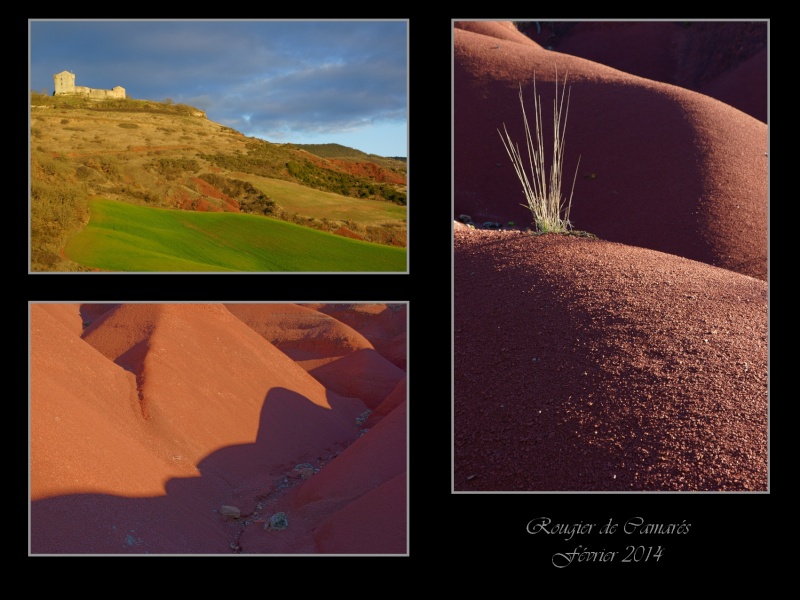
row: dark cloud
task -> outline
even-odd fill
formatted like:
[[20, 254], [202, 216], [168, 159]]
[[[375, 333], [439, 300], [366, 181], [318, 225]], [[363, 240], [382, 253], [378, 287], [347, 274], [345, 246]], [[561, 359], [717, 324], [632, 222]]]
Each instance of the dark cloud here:
[[53, 74], [67, 68], [76, 74], [76, 84], [104, 88], [122, 85], [131, 97], [161, 100], [167, 97], [203, 108], [210, 118], [252, 135], [257, 131], [338, 132], [385, 122], [405, 121], [407, 110], [407, 23], [402, 21], [384, 22], [356, 21], [299, 22], [239, 21], [91, 21], [31, 21], [31, 89], [53, 88]]

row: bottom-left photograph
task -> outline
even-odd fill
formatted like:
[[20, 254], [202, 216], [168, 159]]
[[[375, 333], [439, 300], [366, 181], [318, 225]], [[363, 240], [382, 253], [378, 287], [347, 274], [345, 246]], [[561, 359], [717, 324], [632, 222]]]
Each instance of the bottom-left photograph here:
[[29, 555], [253, 554], [280, 555], [408, 555], [408, 483], [407, 354], [408, 304], [404, 302], [304, 303], [29, 303]]

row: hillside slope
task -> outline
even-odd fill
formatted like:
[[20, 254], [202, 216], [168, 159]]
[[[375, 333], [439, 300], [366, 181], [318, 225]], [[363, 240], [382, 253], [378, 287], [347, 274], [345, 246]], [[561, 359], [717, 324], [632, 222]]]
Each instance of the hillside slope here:
[[[387, 204], [404, 206], [406, 201], [405, 160], [383, 159], [380, 165], [369, 160], [327, 160], [286, 144], [274, 144], [242, 134], [205, 118], [205, 114], [192, 107], [129, 99], [98, 102], [75, 97], [51, 97], [31, 93], [31, 270], [76, 270], [60, 253], [66, 238], [88, 222], [88, 198], [96, 196], [149, 206], [199, 211], [242, 212], [279, 218], [332, 233], [345, 226], [362, 234], [361, 239], [381, 243], [405, 238], [405, 218], [386, 219], [381, 209]], [[302, 213], [271, 196], [257, 183], [274, 180], [299, 183], [312, 193], [336, 193], [345, 207], [352, 201], [373, 200], [376, 216], [365, 215], [363, 205], [351, 223], [326, 218], [324, 213], [313, 214], [313, 194]], [[381, 232], [384, 225], [392, 231]]]

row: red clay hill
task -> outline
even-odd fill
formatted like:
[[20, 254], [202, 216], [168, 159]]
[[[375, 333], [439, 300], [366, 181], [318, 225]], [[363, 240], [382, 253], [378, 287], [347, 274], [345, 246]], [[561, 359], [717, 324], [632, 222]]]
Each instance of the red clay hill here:
[[[350, 354], [374, 348], [360, 335], [334, 318], [299, 305], [145, 304], [31, 304], [31, 328], [31, 513], [30, 552], [34, 554], [204, 554], [263, 553], [406, 554], [406, 421], [405, 374], [385, 358], [348, 364], [352, 381], [384, 380], [386, 405], [376, 400], [376, 388], [347, 387], [347, 396], [324, 384], [278, 346], [285, 343], [312, 350], [320, 361], [345, 348]], [[369, 405], [392, 407], [371, 415]], [[269, 331], [277, 334], [276, 345], [264, 338]]]

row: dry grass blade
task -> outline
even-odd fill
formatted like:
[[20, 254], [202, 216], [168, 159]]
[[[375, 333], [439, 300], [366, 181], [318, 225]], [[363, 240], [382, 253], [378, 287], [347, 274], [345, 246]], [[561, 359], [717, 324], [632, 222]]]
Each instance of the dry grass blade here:
[[577, 164], [569, 201], [562, 200], [561, 187], [566, 124], [569, 106], [569, 93], [566, 94], [566, 107], [564, 103], [567, 77], [565, 77], [560, 99], [558, 92], [558, 76], [556, 71], [556, 94], [553, 105], [553, 156], [548, 174], [546, 167], [543, 134], [541, 102], [536, 90], [535, 74], [534, 77], [534, 105], [535, 119], [534, 124], [535, 134], [531, 131], [525, 110], [521, 84], [519, 94], [523, 117], [530, 173], [529, 179], [518, 145], [513, 143], [504, 123], [505, 137], [498, 131], [520, 181], [528, 204], [522, 204], [531, 210], [537, 231], [544, 232], [565, 232], [570, 230], [572, 226], [569, 220], [572, 199], [578, 168]]

